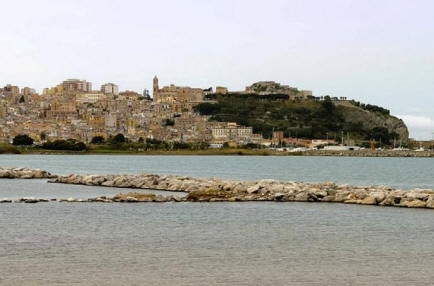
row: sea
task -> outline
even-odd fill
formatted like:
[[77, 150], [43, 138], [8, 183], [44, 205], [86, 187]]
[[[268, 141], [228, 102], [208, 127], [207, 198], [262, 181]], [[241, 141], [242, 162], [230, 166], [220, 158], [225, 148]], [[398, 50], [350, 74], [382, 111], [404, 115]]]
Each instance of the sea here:
[[[0, 204], [0, 285], [434, 285], [434, 210], [414, 209], [323, 203], [279, 202], [162, 203], [123, 204], [113, 203], [63, 203], [52, 201], [38, 204], [8, 203]], [[358, 186], [386, 185], [400, 189], [434, 189], [434, 158], [377, 158], [278, 156], [152, 156], [100, 155], [0, 155], [0, 166], [40, 168], [59, 175], [77, 174], [169, 174], [208, 178], [212, 177], [242, 180], [275, 179], [285, 181], [322, 182], [328, 181]], [[50, 184], [45, 180], [22, 180], [0, 179], [0, 198], [16, 199], [23, 197], [54, 198], [87, 198], [105, 195], [109, 196], [135, 190], [72, 185]]]

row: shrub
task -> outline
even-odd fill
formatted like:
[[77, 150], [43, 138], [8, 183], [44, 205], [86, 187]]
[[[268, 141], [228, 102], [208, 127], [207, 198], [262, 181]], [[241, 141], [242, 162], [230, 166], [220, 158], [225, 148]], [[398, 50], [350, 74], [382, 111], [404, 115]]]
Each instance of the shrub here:
[[17, 146], [18, 145], [32, 145], [34, 141], [31, 137], [25, 134], [21, 134], [23, 135], [18, 135], [13, 138], [13, 145]]

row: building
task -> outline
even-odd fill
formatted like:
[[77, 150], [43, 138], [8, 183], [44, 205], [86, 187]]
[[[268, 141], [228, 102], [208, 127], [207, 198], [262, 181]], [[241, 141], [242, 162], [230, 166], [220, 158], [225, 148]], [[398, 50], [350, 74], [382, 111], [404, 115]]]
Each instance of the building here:
[[214, 93], [219, 94], [226, 94], [228, 93], [228, 89], [227, 87], [217, 86], [216, 88], [216, 92]]
[[88, 103], [96, 103], [97, 101], [107, 99], [107, 95], [102, 93], [81, 93], [76, 95], [76, 102], [77, 104]]
[[212, 135], [214, 143], [232, 142], [249, 143], [253, 133], [252, 127], [240, 126], [233, 122], [229, 122], [212, 128]]
[[61, 119], [72, 118], [76, 118], [78, 114], [75, 105], [71, 102], [56, 102], [52, 104], [51, 104], [48, 110], [45, 111], [47, 120], [48, 119], [57, 119], [57, 120]]
[[45, 96], [61, 95], [63, 92], [63, 86], [62, 84], [58, 84], [57, 86], [50, 88], [44, 88], [42, 94]]
[[3, 95], [6, 96], [18, 96], [20, 94], [20, 90], [18, 86], [14, 86], [10, 84], [7, 84], [3, 89]]
[[35, 89], [27, 87], [25, 87], [21, 89], [21, 93], [22, 95], [27, 96], [31, 95], [36, 94], [36, 93]]
[[133, 91], [125, 90], [127, 91], [120, 92], [119, 95], [119, 99], [122, 100], [137, 100], [142, 97], [142, 95], [134, 91]]
[[105, 94], [112, 94], [116, 96], [119, 95], [119, 88], [116, 84], [110, 83], [106, 83], [101, 86], [101, 92]]
[[74, 79], [68, 79], [62, 82], [62, 88], [64, 92], [91, 92], [92, 90], [92, 86], [91, 82], [88, 82], [84, 80]]
[[172, 84], [170, 86], [166, 86], [160, 89], [159, 86], [158, 78], [155, 76], [153, 80], [153, 101], [157, 103], [177, 103], [196, 102], [198, 103], [203, 101], [204, 91], [203, 89], [199, 88], [183, 87], [179, 87]]

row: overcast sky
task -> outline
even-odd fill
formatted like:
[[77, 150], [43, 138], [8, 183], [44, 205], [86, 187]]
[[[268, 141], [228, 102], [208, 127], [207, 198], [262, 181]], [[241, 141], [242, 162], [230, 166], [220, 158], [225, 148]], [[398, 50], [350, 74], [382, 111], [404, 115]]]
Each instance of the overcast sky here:
[[141, 92], [144, 88], [152, 89], [152, 77], [157, 74], [161, 85], [175, 84], [195, 87], [226, 86], [231, 90], [241, 90], [255, 81], [272, 80], [295, 87], [312, 90], [315, 96], [325, 95], [342, 96], [391, 109], [392, 114], [404, 119], [410, 130], [410, 136], [416, 139], [431, 139], [434, 128], [434, 1], [430, 0], [248, 0], [160, 0], [156, 1], [138, 0], [16, 0], [2, 2], [0, 20], [0, 87], [8, 83], [36, 88], [39, 93], [45, 87], [54, 86], [67, 78], [78, 78], [91, 81], [95, 90], [106, 82], [114, 82], [123, 90], [129, 89]]

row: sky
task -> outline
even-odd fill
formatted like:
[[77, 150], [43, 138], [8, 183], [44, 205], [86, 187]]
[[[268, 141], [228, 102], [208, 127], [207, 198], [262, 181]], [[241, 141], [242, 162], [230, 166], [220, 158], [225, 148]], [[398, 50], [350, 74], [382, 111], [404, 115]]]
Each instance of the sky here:
[[271, 80], [302, 89], [312, 90], [315, 96], [328, 95], [347, 98], [384, 107], [407, 124], [411, 137], [420, 140], [432, 139], [434, 132], [434, 1], [430, 0], [247, 0], [160, 0], [156, 1], [138, 0], [22, 0], [8, 1], [2, 0], [0, 20], [0, 87], [10, 83], [21, 87], [30, 86], [41, 92], [44, 87], [52, 87], [68, 78], [79, 78], [92, 82], [95, 90], [108, 81], [118, 84], [120, 89], [142, 92], [144, 88], [151, 90], [153, 77], [157, 74], [161, 86], [172, 84], [195, 87], [225, 86], [234, 91], [240, 90], [257, 81]]

